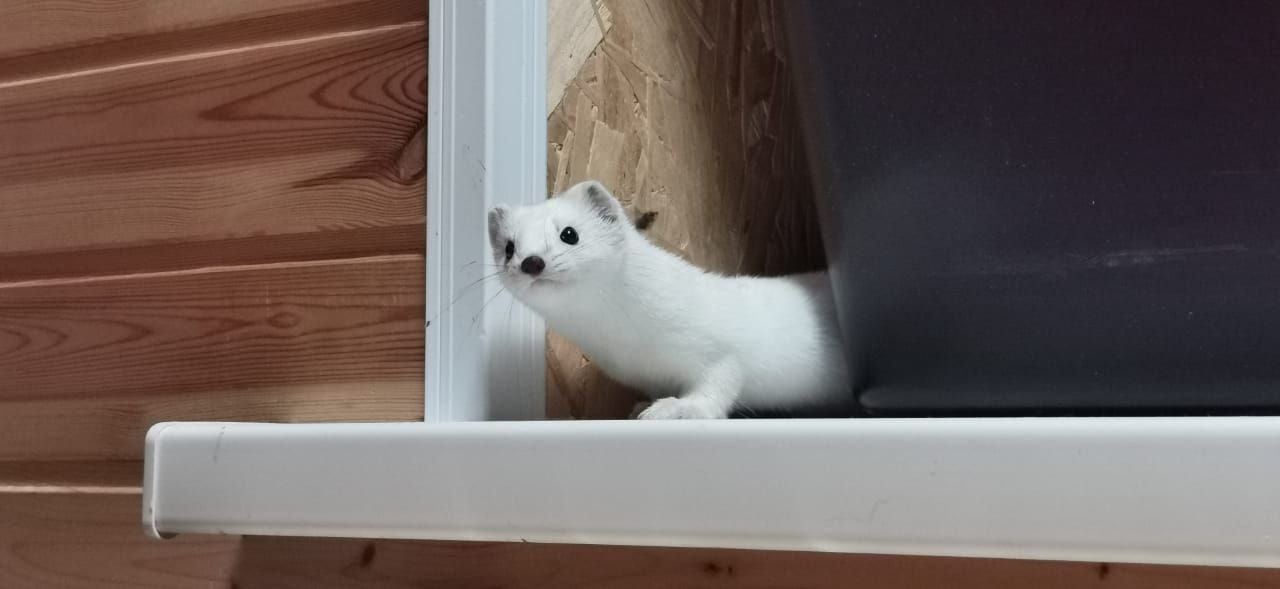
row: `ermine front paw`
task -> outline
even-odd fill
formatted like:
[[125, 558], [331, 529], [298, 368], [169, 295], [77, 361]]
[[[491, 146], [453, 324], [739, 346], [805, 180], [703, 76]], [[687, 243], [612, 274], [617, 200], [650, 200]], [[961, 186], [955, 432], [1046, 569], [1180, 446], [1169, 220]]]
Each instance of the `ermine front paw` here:
[[657, 400], [639, 414], [637, 419], [723, 419], [728, 415], [707, 403], [695, 400], [670, 397]]

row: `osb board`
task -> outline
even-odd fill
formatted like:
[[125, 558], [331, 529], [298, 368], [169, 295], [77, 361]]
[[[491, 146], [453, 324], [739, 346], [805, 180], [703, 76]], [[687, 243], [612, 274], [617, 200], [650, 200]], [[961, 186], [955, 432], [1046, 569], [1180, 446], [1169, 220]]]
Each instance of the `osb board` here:
[[[548, 120], [548, 189], [554, 194], [578, 181], [597, 178], [611, 188], [632, 215], [657, 212], [649, 238], [704, 268], [732, 274], [778, 275], [822, 267], [823, 255], [797, 125], [776, 0], [601, 0], [611, 15], [611, 27], [570, 84]], [[548, 335], [548, 416], [559, 418], [625, 418], [639, 397], [603, 377], [575, 346], [553, 332]]]
[[548, 0], [548, 15], [547, 48], [548, 69], [546, 86], [548, 115], [554, 110], [564, 94], [565, 90], [612, 24], [611, 13], [597, 0]]

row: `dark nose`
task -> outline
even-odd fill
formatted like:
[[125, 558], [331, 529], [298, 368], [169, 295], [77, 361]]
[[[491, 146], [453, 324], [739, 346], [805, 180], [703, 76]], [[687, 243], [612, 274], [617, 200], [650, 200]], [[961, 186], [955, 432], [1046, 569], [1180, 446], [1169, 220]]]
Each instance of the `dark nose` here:
[[523, 260], [520, 266], [521, 271], [528, 274], [536, 276], [544, 270], [545, 266], [543, 259], [537, 256], [529, 256]]

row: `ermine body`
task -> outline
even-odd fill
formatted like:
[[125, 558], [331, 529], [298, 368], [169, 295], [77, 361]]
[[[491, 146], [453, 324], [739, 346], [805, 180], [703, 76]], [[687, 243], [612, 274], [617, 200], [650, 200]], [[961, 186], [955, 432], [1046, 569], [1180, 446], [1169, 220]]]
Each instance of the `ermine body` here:
[[514, 208], [497, 207], [488, 213], [489, 236], [503, 285], [519, 300], [541, 315], [551, 327], [575, 342], [609, 377], [648, 394], [657, 401], [639, 414], [640, 418], [725, 418], [733, 410], [805, 410], [837, 414], [849, 411], [853, 397], [836, 322], [829, 280], [824, 272], [773, 278], [729, 277], [707, 272], [650, 243], [626, 217], [618, 201], [598, 182], [584, 182], [539, 205]]

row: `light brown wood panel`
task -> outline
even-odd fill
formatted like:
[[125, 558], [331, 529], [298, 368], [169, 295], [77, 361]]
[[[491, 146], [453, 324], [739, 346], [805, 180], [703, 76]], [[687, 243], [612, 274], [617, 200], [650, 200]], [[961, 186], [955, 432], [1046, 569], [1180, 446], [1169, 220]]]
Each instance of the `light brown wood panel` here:
[[49, 280], [0, 284], [0, 460], [139, 459], [145, 428], [156, 421], [171, 419], [228, 419], [273, 421], [422, 419], [424, 301], [422, 256], [399, 255], [373, 258], [221, 268], [110, 277]]
[[140, 527], [140, 498], [136, 495], [0, 494], [0, 586], [7, 589], [50, 588], [184, 587], [258, 589], [393, 588], [667, 588], [671, 587], [808, 588], [864, 587], [879, 589], [1088, 589], [1260, 589], [1280, 586], [1280, 570], [1273, 570], [826, 554], [816, 553], [489, 543], [388, 541], [259, 537], [183, 536], [162, 542], [145, 538]]
[[421, 224], [402, 225], [242, 237], [192, 242], [177, 241], [146, 243], [124, 247], [70, 250], [0, 256], [0, 275], [8, 283], [41, 279], [119, 275], [139, 271], [156, 272], [216, 266], [264, 264], [282, 260], [301, 261], [366, 257], [425, 251], [425, 227]]
[[420, 421], [423, 417], [422, 379], [381, 380], [375, 375], [357, 382], [313, 383], [295, 386], [269, 386], [249, 385], [229, 390], [172, 391], [163, 395], [94, 395], [81, 398], [16, 401], [0, 401], [0, 461], [46, 461], [141, 460], [146, 430], [156, 422], [180, 420], [208, 421], [325, 422]]
[[139, 495], [45, 494], [0, 494], [0, 587], [7, 589], [121, 589], [162, 588], [171, 589], [228, 587], [239, 555], [240, 539], [236, 537], [182, 537], [162, 542], [151, 540], [143, 535], [140, 521], [141, 501]]
[[5, 23], [5, 34], [0, 36], [0, 81], [77, 71], [197, 51], [209, 51], [275, 40], [302, 37], [337, 31], [353, 30], [426, 19], [427, 3], [416, 0], [221, 0], [213, 3], [178, 0], [17, 0], [0, 2], [0, 22]]
[[[19, 256], [29, 261], [38, 255], [188, 242], [210, 243], [209, 252], [220, 251], [214, 241], [326, 231], [333, 246], [337, 254], [352, 248], [340, 232], [363, 229], [364, 251], [391, 244], [380, 239], [378, 228], [421, 225], [424, 216], [425, 26], [421, 21], [137, 64], [67, 76], [0, 85], [0, 256]], [[137, 266], [118, 271], [148, 270], [148, 257], [136, 257]], [[217, 258], [205, 253], [204, 264]], [[8, 279], [0, 266], [0, 283]]]
[[0, 460], [0, 503], [6, 495], [25, 493], [66, 493], [137, 494], [141, 492], [143, 465], [141, 461], [131, 460], [59, 461], [46, 461], [10, 462]]
[[242, 589], [383, 588], [453, 587], [468, 588], [589, 588], [609, 589], [733, 587], [738, 588], [827, 588], [860, 587], [880, 589], [1071, 589], [1080, 588], [1255, 589], [1280, 586], [1280, 570], [1237, 569], [999, 560], [824, 554], [820, 553], [557, 545], [334, 540], [246, 537], [234, 581]]

